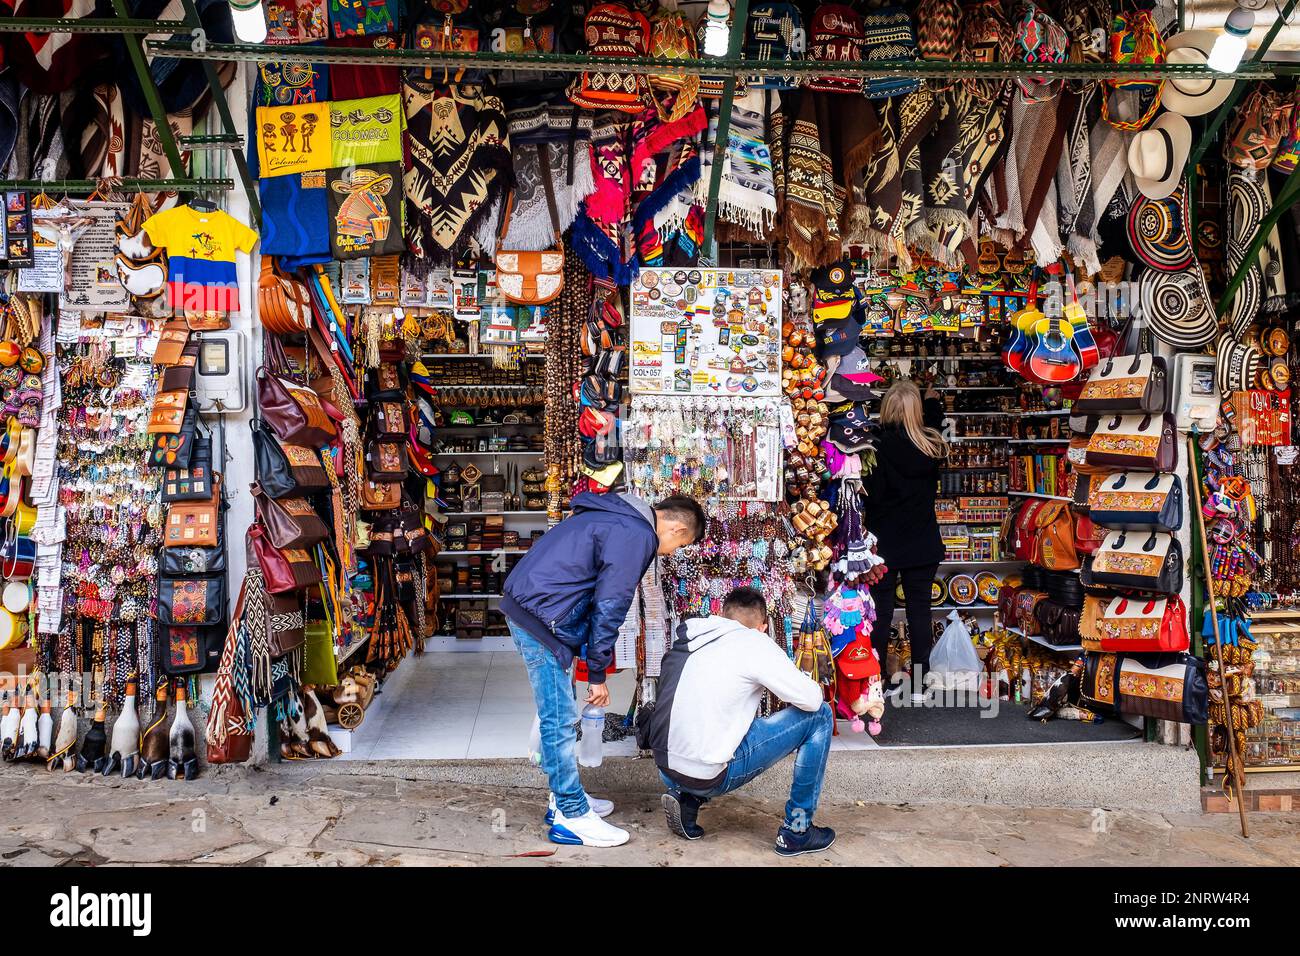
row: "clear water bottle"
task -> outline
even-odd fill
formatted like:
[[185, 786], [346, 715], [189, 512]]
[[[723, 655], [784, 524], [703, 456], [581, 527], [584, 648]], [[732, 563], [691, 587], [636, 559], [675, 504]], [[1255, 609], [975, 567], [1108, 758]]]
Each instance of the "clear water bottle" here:
[[603, 750], [604, 708], [589, 704], [584, 707], [581, 716], [581, 727], [582, 735], [578, 748], [578, 762], [582, 767], [598, 767], [602, 764]]
[[536, 715], [531, 726], [528, 749], [529, 759], [533, 766], [540, 767], [542, 762], [541, 751], [540, 724], [540, 717]]

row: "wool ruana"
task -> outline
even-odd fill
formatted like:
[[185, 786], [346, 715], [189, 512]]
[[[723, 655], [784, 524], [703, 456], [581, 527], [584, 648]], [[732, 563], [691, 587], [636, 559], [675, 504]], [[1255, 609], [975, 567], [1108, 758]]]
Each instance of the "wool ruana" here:
[[424, 275], [433, 267], [450, 263], [458, 249], [480, 228], [513, 183], [508, 128], [503, 106], [491, 83], [440, 83], [424, 79], [418, 70], [406, 70], [402, 95], [407, 133], [408, 152], [404, 180], [408, 209], [406, 232], [408, 248], [406, 267], [416, 275]]

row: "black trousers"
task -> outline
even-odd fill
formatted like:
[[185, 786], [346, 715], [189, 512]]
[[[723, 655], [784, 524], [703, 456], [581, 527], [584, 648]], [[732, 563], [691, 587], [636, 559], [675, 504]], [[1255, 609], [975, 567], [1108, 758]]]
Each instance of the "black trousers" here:
[[889, 640], [896, 603], [895, 589], [900, 578], [906, 605], [906, 614], [913, 666], [919, 664], [927, 670], [933, 641], [931, 602], [931, 587], [938, 569], [938, 564], [901, 569], [890, 569], [881, 581], [869, 588], [877, 614], [872, 635], [873, 646], [879, 657], [883, 675], [887, 686], [892, 674], [888, 673], [887, 656]]

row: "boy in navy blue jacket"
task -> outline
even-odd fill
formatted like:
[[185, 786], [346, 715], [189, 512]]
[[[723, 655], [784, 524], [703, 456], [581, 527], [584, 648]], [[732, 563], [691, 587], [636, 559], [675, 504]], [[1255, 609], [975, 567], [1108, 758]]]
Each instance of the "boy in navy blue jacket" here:
[[652, 508], [636, 495], [599, 495], [584, 493], [573, 497], [573, 514], [543, 535], [519, 562], [506, 580], [501, 606], [515, 644], [527, 668], [540, 720], [542, 766], [551, 787], [551, 804], [547, 814], [551, 842], [592, 846], [617, 846], [627, 842], [629, 833], [602, 820], [614, 809], [610, 802], [588, 798], [581, 785], [576, 758], [576, 713], [569, 670], [574, 658], [585, 651], [588, 674], [587, 703], [608, 707], [605, 672], [612, 661], [617, 632], [627, 614], [639, 582], [656, 555], [667, 555], [702, 538], [707, 518], [698, 502], [683, 496], [669, 496]]

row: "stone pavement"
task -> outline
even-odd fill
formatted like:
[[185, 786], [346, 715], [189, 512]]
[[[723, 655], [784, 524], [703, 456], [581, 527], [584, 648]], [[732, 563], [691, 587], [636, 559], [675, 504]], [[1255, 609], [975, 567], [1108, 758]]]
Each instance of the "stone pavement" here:
[[656, 795], [624, 795], [612, 819], [634, 833], [628, 846], [608, 851], [554, 846], [545, 840], [540, 790], [466, 785], [337, 774], [324, 762], [290, 774], [243, 768], [209, 771], [197, 781], [148, 783], [60, 773], [10, 764], [0, 771], [0, 861], [7, 865], [122, 865], [155, 863], [349, 866], [626, 864], [631, 865], [1056, 865], [1300, 865], [1300, 814], [1252, 814], [1252, 840], [1239, 837], [1236, 815], [941, 805], [841, 804], [824, 808], [817, 821], [836, 827], [841, 838], [827, 853], [782, 862], [770, 850], [780, 811], [779, 802], [736, 796], [714, 802], [701, 815], [707, 838], [691, 844], [667, 834]]

